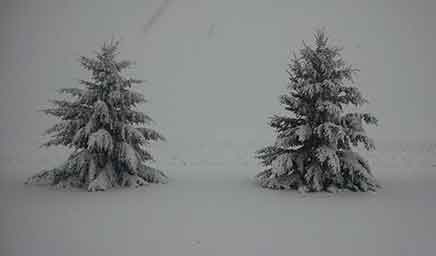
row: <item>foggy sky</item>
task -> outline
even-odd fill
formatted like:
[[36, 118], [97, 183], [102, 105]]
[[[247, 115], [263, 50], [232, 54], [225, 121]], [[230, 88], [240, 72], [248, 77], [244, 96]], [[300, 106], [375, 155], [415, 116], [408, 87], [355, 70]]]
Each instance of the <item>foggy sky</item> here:
[[374, 112], [380, 120], [380, 126], [368, 132], [376, 139], [396, 139], [404, 137], [411, 139], [435, 138], [433, 130], [436, 125], [434, 72], [436, 64], [436, 54], [433, 47], [436, 42], [436, 1], [428, 0], [407, 1], [399, 0], [350, 1], [346, 0], [325, 1], [257, 0], [154, 0], [150, 1], [88, 0], [3, 0], [0, 6], [0, 151], [2, 155], [27, 154], [39, 151], [38, 146], [43, 140], [41, 133], [57, 120], [35, 111], [48, 106], [46, 101], [57, 97], [55, 89], [78, 86], [76, 79], [89, 77], [81, 70], [77, 60], [80, 55], [89, 55], [107, 40], [113, 38], [121, 40], [121, 57], [136, 61], [136, 66], [129, 73], [148, 82], [138, 89], [151, 101], [140, 108], [155, 119], [157, 126], [167, 138], [169, 147], [184, 143], [214, 145], [221, 140], [240, 144], [250, 141], [268, 142], [273, 140], [271, 129], [267, 126], [267, 116], [282, 111], [277, 98], [285, 89], [287, 80], [286, 67], [290, 51], [300, 49], [303, 40], [311, 42], [314, 30], [325, 26], [332, 43], [345, 47], [343, 53], [345, 60], [361, 70], [357, 78], [358, 85], [371, 102], [364, 110]]

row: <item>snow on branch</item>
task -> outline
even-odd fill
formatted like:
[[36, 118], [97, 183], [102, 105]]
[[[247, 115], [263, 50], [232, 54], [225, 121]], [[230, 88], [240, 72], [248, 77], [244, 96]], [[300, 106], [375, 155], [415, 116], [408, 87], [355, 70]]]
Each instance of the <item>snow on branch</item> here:
[[114, 143], [111, 135], [108, 131], [103, 128], [100, 128], [99, 130], [93, 133], [89, 136], [88, 143], [88, 150], [91, 152], [106, 152], [110, 154], [112, 153]]

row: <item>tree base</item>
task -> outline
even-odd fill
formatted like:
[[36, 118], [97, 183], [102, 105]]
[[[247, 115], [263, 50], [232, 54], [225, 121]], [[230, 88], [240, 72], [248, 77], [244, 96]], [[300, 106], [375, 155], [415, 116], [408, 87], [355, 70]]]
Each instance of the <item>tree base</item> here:
[[284, 174], [279, 176], [275, 175], [271, 169], [267, 169], [259, 173], [255, 178], [259, 185], [265, 188], [277, 190], [296, 190], [301, 193], [312, 192], [321, 192], [336, 193], [340, 191], [347, 190], [356, 192], [360, 191], [361, 192], [376, 191], [376, 189], [381, 187], [374, 179], [358, 178], [354, 177], [354, 179], [349, 178], [347, 175], [341, 175], [342, 179], [342, 183], [332, 183], [319, 186], [319, 184], [313, 184], [309, 182], [304, 182], [300, 177], [295, 174], [287, 175], [289, 174]]
[[90, 192], [103, 191], [113, 188], [120, 187], [137, 187], [144, 186], [150, 183], [161, 183], [163, 184], [168, 182], [167, 176], [160, 170], [146, 166], [139, 169], [137, 174], [132, 174], [124, 173], [118, 178], [113, 171], [104, 169], [100, 171], [96, 177], [90, 181], [86, 181], [78, 172], [72, 172], [64, 171], [60, 169], [44, 170], [26, 180], [25, 184], [40, 185], [45, 185], [52, 186], [58, 189], [85, 189]]

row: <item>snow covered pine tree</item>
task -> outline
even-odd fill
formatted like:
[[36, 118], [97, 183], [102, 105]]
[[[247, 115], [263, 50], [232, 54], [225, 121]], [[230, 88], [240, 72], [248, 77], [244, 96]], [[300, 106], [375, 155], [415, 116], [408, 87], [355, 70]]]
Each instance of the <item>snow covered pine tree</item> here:
[[166, 175], [157, 169], [148, 166], [144, 163], [153, 159], [149, 152], [145, 149], [149, 142], [164, 139], [158, 132], [141, 126], [152, 121], [150, 117], [134, 109], [137, 104], [146, 102], [142, 94], [131, 90], [132, 84], [137, 84], [143, 81], [132, 79], [127, 79], [121, 76], [121, 71], [132, 65], [131, 61], [115, 61], [119, 42], [112, 42], [104, 44], [100, 51], [96, 53], [96, 58], [81, 57], [80, 62], [83, 68], [92, 73], [92, 79], [88, 81], [84, 80], [79, 81], [85, 88], [72, 88], [60, 89], [60, 93], [70, 94], [74, 100], [53, 100], [54, 107], [42, 111], [45, 113], [62, 119], [45, 133], [51, 135], [51, 139], [42, 146], [62, 145], [76, 149], [63, 164], [56, 168], [49, 170], [44, 170], [28, 179], [26, 183], [52, 185], [62, 188], [74, 187], [85, 188], [89, 191], [105, 190], [117, 186], [127, 187], [144, 185], [148, 183], [165, 183], [167, 179]]
[[373, 141], [367, 137], [362, 123], [377, 125], [377, 120], [371, 113], [345, 113], [344, 107], [353, 105], [359, 107], [367, 102], [358, 89], [353, 86], [353, 73], [357, 71], [345, 63], [340, 54], [341, 49], [330, 45], [324, 31], [319, 30], [315, 34], [315, 46], [311, 47], [303, 43], [304, 47], [300, 51], [299, 57], [294, 54], [290, 61], [288, 72], [289, 76], [289, 92], [280, 97], [280, 102], [291, 115], [287, 116], [274, 115], [270, 121], [270, 126], [275, 129], [277, 136], [273, 146], [267, 146], [256, 152], [256, 156], [266, 168], [255, 177], [261, 186], [274, 189], [295, 189], [301, 192], [335, 191], [347, 189], [353, 191], [375, 191], [379, 186], [371, 172], [368, 162], [352, 149], [362, 143], [367, 151], [375, 148]]

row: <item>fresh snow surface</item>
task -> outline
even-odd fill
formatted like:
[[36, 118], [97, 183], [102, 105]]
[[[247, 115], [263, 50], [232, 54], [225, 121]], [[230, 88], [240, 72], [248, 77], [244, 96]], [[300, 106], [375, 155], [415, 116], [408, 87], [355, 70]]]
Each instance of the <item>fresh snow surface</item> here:
[[23, 185], [25, 178], [35, 172], [23, 161], [12, 157], [2, 160], [3, 168], [9, 168], [0, 181], [0, 238], [0, 255], [19, 256], [138, 255], [184, 255], [188, 256], [231, 255], [348, 255], [433, 255], [436, 251], [436, 143], [401, 142], [378, 143], [378, 151], [366, 154], [372, 164], [375, 174], [383, 188], [376, 193], [364, 193], [342, 192], [335, 195], [323, 193], [303, 195], [293, 191], [275, 191], [264, 189], [253, 183], [252, 177], [261, 170], [252, 156], [252, 152], [260, 145], [238, 145], [230, 143], [212, 144], [213, 148], [203, 146], [176, 148], [165, 145], [158, 147], [155, 154], [160, 157], [157, 164], [171, 179], [168, 184], [152, 185], [136, 189], [113, 190], [105, 192], [62, 191], [41, 187]]

